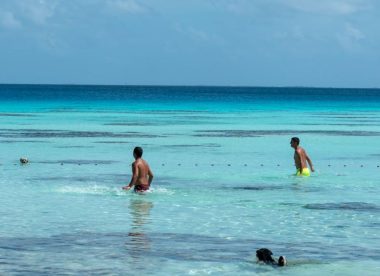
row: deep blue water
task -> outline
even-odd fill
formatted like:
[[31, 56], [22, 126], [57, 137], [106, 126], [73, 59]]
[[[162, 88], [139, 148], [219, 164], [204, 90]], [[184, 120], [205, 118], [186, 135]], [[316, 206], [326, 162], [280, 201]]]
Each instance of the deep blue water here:
[[63, 85], [0, 85], [0, 100], [19, 101], [97, 101], [130, 102], [148, 101], [157, 102], [177, 102], [184, 101], [189, 102], [228, 103], [235, 104], [265, 102], [276, 102], [284, 104], [292, 102], [338, 102], [349, 105], [355, 102], [364, 102], [371, 105], [371, 103], [378, 104], [380, 101], [380, 89], [357, 89], [313, 88], [291, 87], [282, 88], [270, 87], [219, 87], [175, 86], [109, 86]]

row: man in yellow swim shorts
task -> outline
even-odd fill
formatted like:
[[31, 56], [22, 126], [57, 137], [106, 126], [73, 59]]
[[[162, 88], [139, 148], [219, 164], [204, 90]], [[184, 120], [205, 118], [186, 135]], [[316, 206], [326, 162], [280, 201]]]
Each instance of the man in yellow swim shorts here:
[[[300, 140], [298, 137], [292, 137], [290, 143], [291, 147], [295, 149], [294, 157], [295, 165], [297, 170], [296, 175], [299, 176], [310, 176], [310, 170], [314, 173], [314, 168], [311, 160], [304, 149], [303, 148], [299, 146]], [[307, 165], [308, 162], [310, 169], [309, 171], [309, 169]]]

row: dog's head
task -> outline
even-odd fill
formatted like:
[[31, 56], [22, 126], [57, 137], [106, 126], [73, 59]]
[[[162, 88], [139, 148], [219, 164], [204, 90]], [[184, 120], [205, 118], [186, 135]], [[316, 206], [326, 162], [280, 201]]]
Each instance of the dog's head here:
[[285, 256], [280, 256], [278, 260], [278, 266], [283, 266], [287, 265], [287, 262]]

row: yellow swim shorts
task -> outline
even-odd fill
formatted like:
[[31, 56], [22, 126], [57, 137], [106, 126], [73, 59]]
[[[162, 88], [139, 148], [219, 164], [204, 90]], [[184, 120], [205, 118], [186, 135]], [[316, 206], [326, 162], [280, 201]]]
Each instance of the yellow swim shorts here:
[[302, 174], [300, 173], [300, 169], [297, 169], [296, 176], [310, 176], [310, 170], [307, 168], [303, 168], [302, 170]]

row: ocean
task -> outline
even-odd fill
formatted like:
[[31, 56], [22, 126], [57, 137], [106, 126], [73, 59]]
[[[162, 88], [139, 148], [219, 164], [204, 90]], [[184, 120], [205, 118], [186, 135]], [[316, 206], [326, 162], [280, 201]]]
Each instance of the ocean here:
[[[203, 87], [38, 85], [0, 85], [0, 191], [0, 275], [216, 275], [377, 275], [380, 268], [380, 89], [371, 89]], [[131, 175], [132, 151], [135, 146], [141, 146], [155, 176], [150, 192], [142, 195], [124, 191], [120, 188], [129, 183]], [[295, 177], [293, 150], [289, 143], [292, 136], [298, 136], [313, 162], [316, 171], [309, 177]], [[255, 250], [266, 247], [277, 257], [285, 254], [289, 265], [281, 268], [256, 263]], [[28, 157], [28, 165], [19, 164], [20, 157]]]

